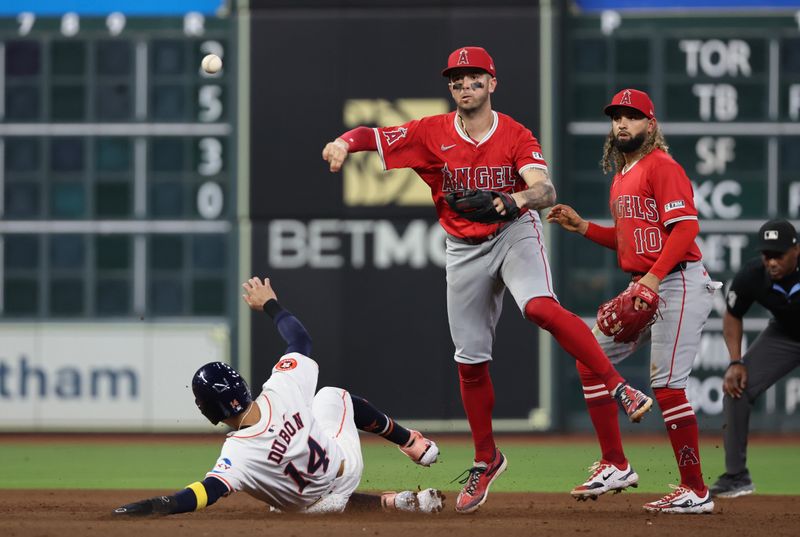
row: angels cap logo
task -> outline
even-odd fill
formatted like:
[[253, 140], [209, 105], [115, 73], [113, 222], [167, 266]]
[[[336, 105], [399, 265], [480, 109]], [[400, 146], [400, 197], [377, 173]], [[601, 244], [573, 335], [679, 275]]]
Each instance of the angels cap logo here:
[[459, 56], [457, 64], [460, 65], [469, 65], [469, 62], [468, 53], [467, 49], [462, 49], [459, 54]]
[[619, 104], [622, 105], [630, 105], [631, 103], [631, 94], [630, 90], [625, 90], [623, 94]]
[[298, 363], [294, 358], [284, 358], [277, 363], [274, 369], [277, 371], [289, 371], [297, 367]]

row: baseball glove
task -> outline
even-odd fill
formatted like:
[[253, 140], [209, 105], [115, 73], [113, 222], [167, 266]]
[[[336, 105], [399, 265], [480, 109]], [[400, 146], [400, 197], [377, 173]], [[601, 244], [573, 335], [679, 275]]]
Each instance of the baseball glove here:
[[[519, 216], [520, 211], [515, 201], [509, 193], [481, 190], [467, 190], [448, 193], [446, 199], [451, 209], [460, 216], [474, 222], [483, 223], [494, 223], [513, 220]], [[495, 209], [494, 198], [500, 198], [505, 208], [505, 214], [501, 214]]]
[[[655, 322], [658, 311], [659, 294], [645, 286], [638, 283], [632, 283], [628, 288], [618, 295], [600, 306], [597, 313], [597, 325], [601, 332], [607, 336], [613, 337], [615, 342], [632, 342], [637, 340], [641, 333]], [[635, 298], [639, 298], [650, 307], [644, 309], [635, 309]]]

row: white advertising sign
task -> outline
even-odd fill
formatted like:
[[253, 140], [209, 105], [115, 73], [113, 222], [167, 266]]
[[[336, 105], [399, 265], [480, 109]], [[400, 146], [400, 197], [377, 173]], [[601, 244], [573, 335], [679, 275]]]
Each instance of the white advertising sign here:
[[0, 323], [0, 430], [29, 431], [159, 431], [211, 430], [211, 426], [196, 408], [190, 385], [192, 375], [203, 364], [213, 361], [230, 362], [230, 328], [224, 323], [142, 323], [97, 324], [79, 323]]

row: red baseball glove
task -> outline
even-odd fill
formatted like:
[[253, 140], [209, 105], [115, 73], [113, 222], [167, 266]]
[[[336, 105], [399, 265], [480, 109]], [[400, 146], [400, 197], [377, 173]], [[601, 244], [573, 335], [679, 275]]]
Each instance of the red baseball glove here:
[[[628, 288], [618, 295], [600, 306], [597, 313], [597, 325], [601, 332], [607, 336], [613, 337], [615, 342], [631, 342], [636, 341], [642, 332], [648, 328], [655, 322], [658, 311], [659, 294], [645, 286], [638, 283], [632, 283]], [[649, 306], [645, 309], [635, 309], [635, 298], [639, 298]]]

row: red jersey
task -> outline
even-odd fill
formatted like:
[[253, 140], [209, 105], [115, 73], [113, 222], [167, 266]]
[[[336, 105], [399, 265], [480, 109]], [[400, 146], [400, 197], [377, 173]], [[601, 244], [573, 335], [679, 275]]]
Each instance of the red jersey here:
[[[669, 226], [682, 220], [698, 220], [691, 183], [683, 169], [670, 155], [658, 148], [643, 157], [624, 173], [618, 172], [614, 177], [610, 191], [610, 207], [615, 226], [618, 262], [624, 272], [647, 273], [659, 257], [669, 234]], [[698, 261], [703, 256], [694, 241], [682, 261]]]
[[459, 125], [456, 111], [411, 121], [401, 126], [375, 128], [376, 144], [385, 169], [412, 168], [430, 187], [440, 223], [448, 234], [463, 238], [479, 239], [494, 233], [500, 225], [476, 223], [459, 216], [451, 210], [444, 197], [450, 192], [471, 189], [513, 192], [527, 189], [527, 185], [520, 175], [522, 171], [531, 167], [547, 169], [539, 144], [530, 131], [505, 114], [493, 112], [493, 124], [487, 135], [480, 142], [470, 138]]

